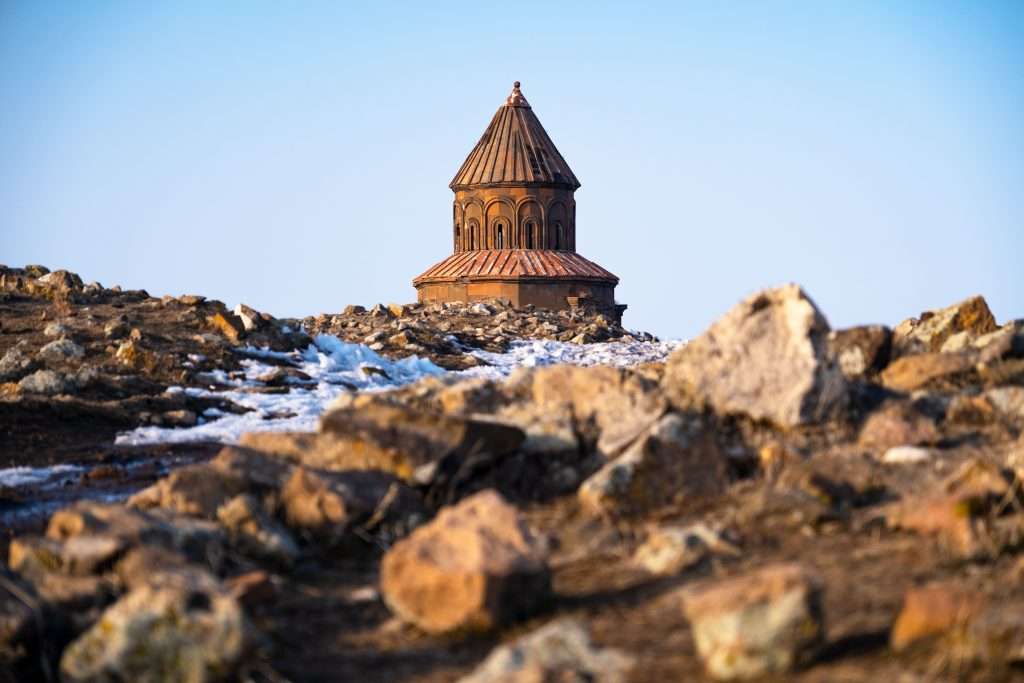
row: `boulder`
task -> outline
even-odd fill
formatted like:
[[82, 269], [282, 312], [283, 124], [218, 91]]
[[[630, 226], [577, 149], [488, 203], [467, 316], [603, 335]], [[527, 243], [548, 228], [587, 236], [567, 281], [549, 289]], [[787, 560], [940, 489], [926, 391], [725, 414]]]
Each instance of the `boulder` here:
[[550, 623], [508, 644], [496, 648], [473, 673], [460, 679], [459, 683], [537, 683], [550, 682], [624, 683], [633, 663], [632, 658], [616, 650], [595, 647], [584, 627], [573, 619], [562, 619]]
[[608, 513], [642, 514], [671, 503], [697, 496], [712, 496], [723, 492], [730, 480], [728, 460], [717, 442], [714, 430], [706, 425], [703, 418], [670, 413], [662, 418], [618, 457], [605, 465], [582, 484], [578, 494], [581, 502], [593, 511]]
[[886, 366], [890, 359], [892, 333], [888, 327], [881, 325], [867, 325], [829, 332], [828, 343], [831, 355], [835, 357], [843, 374], [850, 379], [876, 374]]
[[940, 310], [923, 312], [918, 318], [912, 318], [902, 321], [893, 331], [893, 351], [896, 356], [929, 352], [939, 352], [949, 337], [965, 331], [970, 340], [995, 331], [997, 327], [996, 322], [984, 298], [980, 296], [975, 296]]
[[212, 464], [197, 464], [172, 471], [169, 475], [130, 497], [128, 501], [129, 506], [141, 509], [161, 508], [180, 514], [215, 520], [219, 508], [229, 500], [246, 491], [248, 487], [244, 477], [224, 472]]
[[60, 666], [64, 681], [135, 681], [140, 682], [188, 681], [197, 683], [219, 680], [231, 673], [243, 653], [245, 642], [245, 620], [238, 602], [210, 575], [196, 568], [159, 573], [148, 582], [134, 589], [105, 611], [97, 623], [68, 646], [61, 658]]
[[812, 659], [823, 642], [824, 630], [820, 579], [812, 572], [795, 563], [769, 566], [741, 576], [717, 582], [703, 588], [693, 589], [684, 595], [684, 609], [692, 627], [697, 650], [710, 676], [718, 680], [750, 679], [774, 673], [779, 674], [788, 672]]
[[760, 292], [746, 299], [713, 324], [709, 330], [673, 353], [668, 360], [662, 383], [672, 403], [682, 408], [698, 405], [708, 406], [721, 414], [743, 414], [787, 428], [823, 420], [831, 416], [845, 403], [847, 396], [846, 380], [827, 348], [828, 322], [798, 285], [787, 285]]
[[244, 331], [253, 331], [264, 327], [269, 317], [250, 307], [240, 302], [233, 311], [234, 317], [241, 321]]
[[882, 383], [885, 387], [896, 391], [909, 392], [922, 388], [934, 381], [955, 377], [971, 370], [976, 362], [975, 355], [966, 352], [961, 353], [925, 353], [901, 357], [891, 363], [880, 375]]
[[35, 372], [21, 379], [18, 383], [18, 387], [25, 392], [46, 395], [55, 395], [67, 392], [74, 387], [64, 375], [52, 370], [44, 369]]
[[329, 411], [321, 418], [320, 433], [327, 436], [333, 443], [331, 448], [312, 451], [302, 460], [308, 465], [337, 470], [362, 469], [376, 469], [392, 473], [405, 480], [426, 483], [434, 480], [438, 468], [453, 467], [470, 458], [486, 461], [515, 451], [525, 439], [522, 430], [512, 425], [500, 422], [420, 411], [396, 404], [377, 402], [358, 408], [342, 408]]
[[382, 560], [380, 577], [382, 597], [393, 613], [403, 620], [431, 633], [490, 629], [530, 612], [547, 598], [550, 588], [546, 543], [531, 532], [518, 512], [495, 492], [488, 490], [474, 495], [453, 506], [442, 509], [433, 521], [419, 528], [388, 551]]

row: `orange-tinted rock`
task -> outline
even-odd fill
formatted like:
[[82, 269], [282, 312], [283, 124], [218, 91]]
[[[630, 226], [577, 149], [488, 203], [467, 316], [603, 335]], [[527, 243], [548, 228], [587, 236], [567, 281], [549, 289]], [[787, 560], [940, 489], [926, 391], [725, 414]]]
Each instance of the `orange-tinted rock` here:
[[547, 596], [550, 589], [550, 577], [546, 562], [546, 543], [532, 533], [517, 511], [493, 491], [484, 491], [442, 510], [432, 522], [419, 528], [388, 551], [381, 564], [381, 591], [386, 604], [401, 619], [431, 633], [490, 629], [531, 611]]
[[917, 318], [911, 318], [900, 323], [893, 331], [893, 350], [898, 355], [940, 351], [948, 338], [957, 333], [966, 332], [972, 339], [993, 332], [997, 329], [996, 322], [984, 298], [980, 296], [974, 296], [951, 306], [935, 311], [924, 312]]
[[954, 376], [969, 371], [975, 364], [974, 356], [966, 353], [926, 353], [902, 357], [892, 362], [881, 374], [881, 379], [884, 386], [897, 391], [909, 392], [923, 387], [933, 380]]
[[904, 597], [902, 608], [892, 628], [890, 639], [891, 646], [898, 651], [923, 640], [944, 635], [955, 629], [963, 630], [985, 605], [984, 596], [953, 583], [937, 583], [908, 590]]
[[232, 313], [224, 312], [217, 312], [212, 315], [207, 317], [206, 321], [208, 325], [222, 334], [232, 343], [238, 343], [245, 334], [245, 327], [242, 319]]

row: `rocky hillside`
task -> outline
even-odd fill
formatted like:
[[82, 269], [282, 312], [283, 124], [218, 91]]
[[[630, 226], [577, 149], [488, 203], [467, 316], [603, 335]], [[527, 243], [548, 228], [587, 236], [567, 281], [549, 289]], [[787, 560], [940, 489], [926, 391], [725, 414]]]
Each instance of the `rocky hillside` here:
[[[317, 680], [486, 682], [760, 680], [845, 681], [1014, 680], [1024, 654], [1022, 566], [1024, 438], [1024, 323], [999, 324], [980, 297], [900, 323], [835, 331], [799, 286], [785, 286], [751, 295], [664, 362], [631, 368], [558, 366], [522, 369], [503, 380], [440, 375], [388, 392], [344, 393], [309, 432], [251, 433], [213, 455], [174, 469], [122, 501], [80, 501], [50, 514], [38, 531], [12, 538], [0, 585], [0, 649], [11, 680]], [[177, 373], [230, 371], [248, 334], [284, 347], [301, 343], [295, 323], [241, 312], [237, 319], [219, 304], [106, 291], [93, 303], [69, 273], [58, 277], [73, 295], [52, 295], [39, 273], [5, 271], [3, 313], [4, 365], [19, 368], [4, 389], [4, 407], [44, 400], [35, 386], [57, 376], [66, 401], [85, 406], [120, 400], [78, 377], [91, 366], [103, 377], [136, 377], [160, 386], [191, 381], [156, 362], [128, 366], [117, 356], [124, 345], [178, 361]], [[552, 336], [622, 334], [605, 322], [488, 306], [476, 308], [351, 311], [306, 322], [310, 331], [326, 330], [397, 353], [411, 350], [454, 358], [463, 344], [502, 344], [503, 331], [518, 328]], [[126, 312], [124, 339], [100, 338], [114, 310]], [[160, 405], [160, 414], [203, 407]], [[42, 349], [63, 339], [68, 353]], [[89, 416], [68, 431], [88, 429]]]

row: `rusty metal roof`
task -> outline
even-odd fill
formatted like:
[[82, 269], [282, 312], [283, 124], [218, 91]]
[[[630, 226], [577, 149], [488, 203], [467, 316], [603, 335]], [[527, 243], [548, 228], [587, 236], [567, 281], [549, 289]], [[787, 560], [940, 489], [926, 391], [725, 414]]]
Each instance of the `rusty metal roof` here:
[[570, 187], [573, 191], [581, 185], [549, 137], [520, 90], [520, 85], [517, 80], [504, 106], [499, 108], [482, 137], [467, 158], [450, 184], [452, 190], [461, 188], [493, 184], [546, 184]]
[[491, 250], [473, 250], [456, 253], [431, 267], [413, 281], [414, 285], [430, 281], [445, 281], [463, 279], [548, 279], [557, 278], [599, 280], [616, 284], [619, 280], [614, 274], [574, 252], [566, 251], [527, 249], [495, 249]]

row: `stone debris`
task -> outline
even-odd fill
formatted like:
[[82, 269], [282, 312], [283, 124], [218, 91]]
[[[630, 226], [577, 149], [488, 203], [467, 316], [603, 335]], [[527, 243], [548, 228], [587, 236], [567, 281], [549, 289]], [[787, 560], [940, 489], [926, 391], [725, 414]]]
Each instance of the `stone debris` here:
[[[177, 444], [133, 448], [111, 445], [118, 432], [192, 426], [229, 414], [265, 430], [278, 414], [245, 412], [249, 399], [315, 386], [298, 355], [320, 331], [372, 346], [391, 358], [418, 355], [455, 369], [476, 366], [523, 337], [577, 343], [641, 340], [595, 311], [515, 309], [502, 300], [440, 305], [392, 303], [297, 321], [190, 295], [155, 299], [143, 291], [85, 284], [71, 272], [0, 266], [0, 519], [10, 526], [0, 584], [0, 671], [18, 680], [298, 680], [313, 678], [401, 680], [419, 672], [442, 681], [695, 680], [701, 663], [711, 679], [806, 677], [815, 680], [1008, 680], [1024, 655], [1020, 584], [1024, 511], [1024, 320], [997, 324], [983, 300], [973, 299], [888, 328], [876, 325], [832, 331], [810, 299], [794, 285], [752, 295], [669, 359], [628, 368], [557, 366], [523, 368], [500, 380], [446, 373], [385, 391], [336, 390], [341, 396], [309, 431], [246, 433], [237, 445]], [[399, 372], [377, 361], [360, 366], [365, 377]], [[822, 657], [826, 604], [835, 627]], [[875, 634], [890, 626], [888, 648]]]
[[708, 406], [721, 414], [742, 414], [787, 428], [827, 419], [843, 407], [847, 397], [846, 380], [828, 349], [829, 324], [814, 304], [797, 285], [787, 285], [752, 295], [715, 322], [709, 330], [672, 354], [666, 366], [663, 386], [675, 405], [685, 408], [694, 404]]
[[824, 627], [821, 597], [821, 583], [814, 573], [797, 564], [770, 566], [742, 576], [718, 582], [704, 588], [691, 591], [684, 596], [685, 613], [691, 624], [697, 649], [709, 675], [718, 680], [750, 679], [774, 673], [785, 673], [811, 661], [824, 641]]
[[142, 682], [185, 681], [205, 682], [221, 679], [232, 671], [243, 653], [245, 642], [245, 619], [238, 602], [211, 576], [199, 569], [156, 574], [147, 584], [135, 588], [104, 612], [96, 624], [68, 646], [61, 658], [60, 666], [63, 679], [69, 681], [126, 680]]
[[632, 657], [613, 649], [595, 647], [585, 629], [579, 622], [569, 619], [562, 619], [550, 623], [520, 638], [513, 643], [496, 648], [473, 673], [460, 679], [459, 683], [535, 683], [547, 681], [587, 681], [591, 683], [624, 683], [632, 664]]
[[547, 598], [550, 588], [546, 542], [528, 529], [519, 512], [493, 491], [483, 491], [439, 512], [436, 518], [393, 546], [382, 559], [380, 574], [381, 593], [386, 604], [399, 618], [430, 633], [491, 629], [530, 613]]

